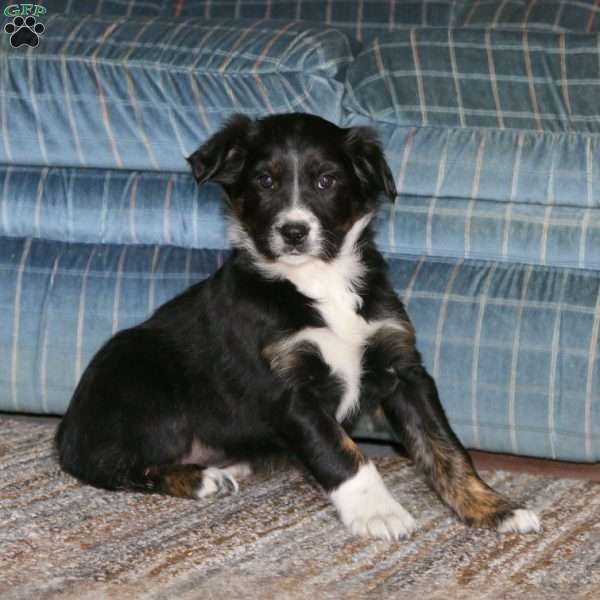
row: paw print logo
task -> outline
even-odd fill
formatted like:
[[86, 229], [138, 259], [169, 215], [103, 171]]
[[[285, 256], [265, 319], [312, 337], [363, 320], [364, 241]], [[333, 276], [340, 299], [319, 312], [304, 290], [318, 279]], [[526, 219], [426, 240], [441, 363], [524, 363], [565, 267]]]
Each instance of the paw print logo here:
[[16, 16], [11, 23], [6, 24], [5, 28], [5, 32], [11, 35], [10, 40], [11, 45], [15, 48], [25, 44], [31, 47], [36, 47], [39, 43], [39, 36], [43, 34], [45, 30], [44, 24], [36, 22], [35, 17], [29, 16], [25, 19], [20, 16]]

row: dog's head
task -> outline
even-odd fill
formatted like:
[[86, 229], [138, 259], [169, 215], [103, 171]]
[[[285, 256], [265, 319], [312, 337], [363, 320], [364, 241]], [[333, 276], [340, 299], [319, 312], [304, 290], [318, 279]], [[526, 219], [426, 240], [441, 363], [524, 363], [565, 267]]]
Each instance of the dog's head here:
[[374, 131], [363, 127], [341, 128], [317, 116], [296, 113], [273, 115], [256, 121], [238, 114], [188, 158], [197, 182], [214, 181], [220, 183], [226, 191], [228, 208], [232, 218], [232, 243], [251, 252], [255, 259], [298, 266], [314, 258], [329, 261], [337, 256], [349, 231], [369, 221], [382, 194], [393, 200], [396, 194], [394, 181]]

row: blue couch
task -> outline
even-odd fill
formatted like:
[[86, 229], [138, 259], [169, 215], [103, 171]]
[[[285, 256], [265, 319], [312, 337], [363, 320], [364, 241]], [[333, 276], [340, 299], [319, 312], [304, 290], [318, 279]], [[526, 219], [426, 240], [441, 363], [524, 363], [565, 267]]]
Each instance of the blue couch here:
[[[391, 274], [418, 332], [419, 347], [437, 383], [451, 423], [466, 447], [590, 463], [600, 460], [600, 11], [595, 0], [523, 2], [405, 0], [400, 2], [334, 0], [185, 2], [181, 0], [56, 0], [39, 19], [46, 27], [36, 48], [10, 46], [8, 33], [0, 35], [0, 410], [62, 415], [83, 369], [100, 344], [115, 331], [141, 321], [161, 303], [219, 267], [227, 252], [227, 231], [220, 211], [220, 189], [209, 184], [197, 189], [184, 159], [235, 111], [257, 116], [286, 111], [313, 112], [342, 125], [371, 125], [379, 131], [401, 195], [378, 216], [378, 244], [389, 260]], [[390, 440], [386, 424], [375, 418], [360, 421], [357, 435]]]

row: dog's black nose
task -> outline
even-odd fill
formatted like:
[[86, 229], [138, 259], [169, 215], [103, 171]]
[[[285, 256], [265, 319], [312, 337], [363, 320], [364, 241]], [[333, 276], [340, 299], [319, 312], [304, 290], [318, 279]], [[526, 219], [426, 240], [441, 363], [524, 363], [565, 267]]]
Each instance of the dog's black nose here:
[[299, 245], [305, 240], [309, 232], [309, 228], [306, 224], [299, 222], [289, 222], [280, 227], [280, 232], [285, 242], [291, 245]]

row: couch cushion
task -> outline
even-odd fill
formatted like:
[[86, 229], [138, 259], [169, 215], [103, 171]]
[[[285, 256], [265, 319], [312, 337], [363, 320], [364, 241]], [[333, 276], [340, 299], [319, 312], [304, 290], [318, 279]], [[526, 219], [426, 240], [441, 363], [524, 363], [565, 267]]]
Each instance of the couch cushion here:
[[371, 118], [379, 123], [397, 126], [415, 125], [424, 127], [513, 129], [534, 131], [540, 133], [593, 135], [600, 133], [600, 110], [597, 99], [600, 82], [598, 67], [598, 35], [540, 33], [485, 30], [416, 28], [379, 37], [361, 52], [348, 73], [348, 94], [345, 105], [351, 112]]
[[131, 244], [155, 244], [198, 248], [221, 249], [227, 247], [227, 236], [225, 222], [221, 213], [221, 188], [215, 184], [198, 185], [190, 174], [166, 173], [114, 170], [9, 166], [0, 166], [0, 236], [40, 238], [50, 240], [86, 243]]
[[395, 204], [384, 207], [377, 217], [378, 244], [381, 249], [392, 254], [407, 254], [479, 259], [530, 264], [561, 266], [600, 270], [600, 209], [585, 209], [570, 206], [525, 204], [521, 203], [427, 197], [403, 194]]
[[[228, 244], [226, 223], [222, 213], [222, 193], [218, 185], [208, 184], [199, 187], [189, 174], [107, 170], [0, 166], [0, 236], [41, 238], [50, 240], [88, 243], [173, 245], [188, 248], [227, 249]], [[376, 219], [378, 245], [385, 252], [392, 254], [410, 254], [488, 259], [560, 266], [600, 269], [600, 210], [550, 204], [544, 205], [443, 198], [403, 194], [396, 203], [384, 205]]]
[[400, 193], [441, 198], [464, 198], [476, 200], [590, 208], [600, 208], [600, 134], [554, 133], [512, 129], [499, 129], [479, 127], [407, 126], [389, 124], [351, 111], [346, 124], [368, 124], [377, 128], [384, 142], [386, 155], [390, 163]]
[[[468, 447], [570, 460], [600, 461], [600, 276], [598, 272], [458, 260], [395, 257], [389, 263], [394, 286], [403, 297], [418, 334], [418, 341], [426, 364], [438, 382], [442, 400], [454, 429]], [[0, 345], [5, 351], [0, 366], [0, 410], [62, 414], [87, 362], [112, 333], [143, 320], [152, 310], [191, 284], [213, 272], [225, 257], [221, 252], [145, 245], [100, 245], [0, 238]], [[356, 434], [390, 440], [390, 431], [384, 423], [367, 419], [361, 422]]]
[[316, 112], [335, 122], [339, 121], [345, 69], [353, 57], [349, 39], [337, 31], [290, 21], [208, 21], [201, 19], [74, 17], [55, 15], [46, 20], [46, 33], [37, 49], [25, 52], [10, 47], [8, 36], [0, 36], [1, 83], [0, 108], [2, 127], [0, 134], [0, 162], [27, 165], [75, 166], [187, 171], [185, 157], [222, 124], [223, 120], [236, 111], [252, 115], [291, 111]]

